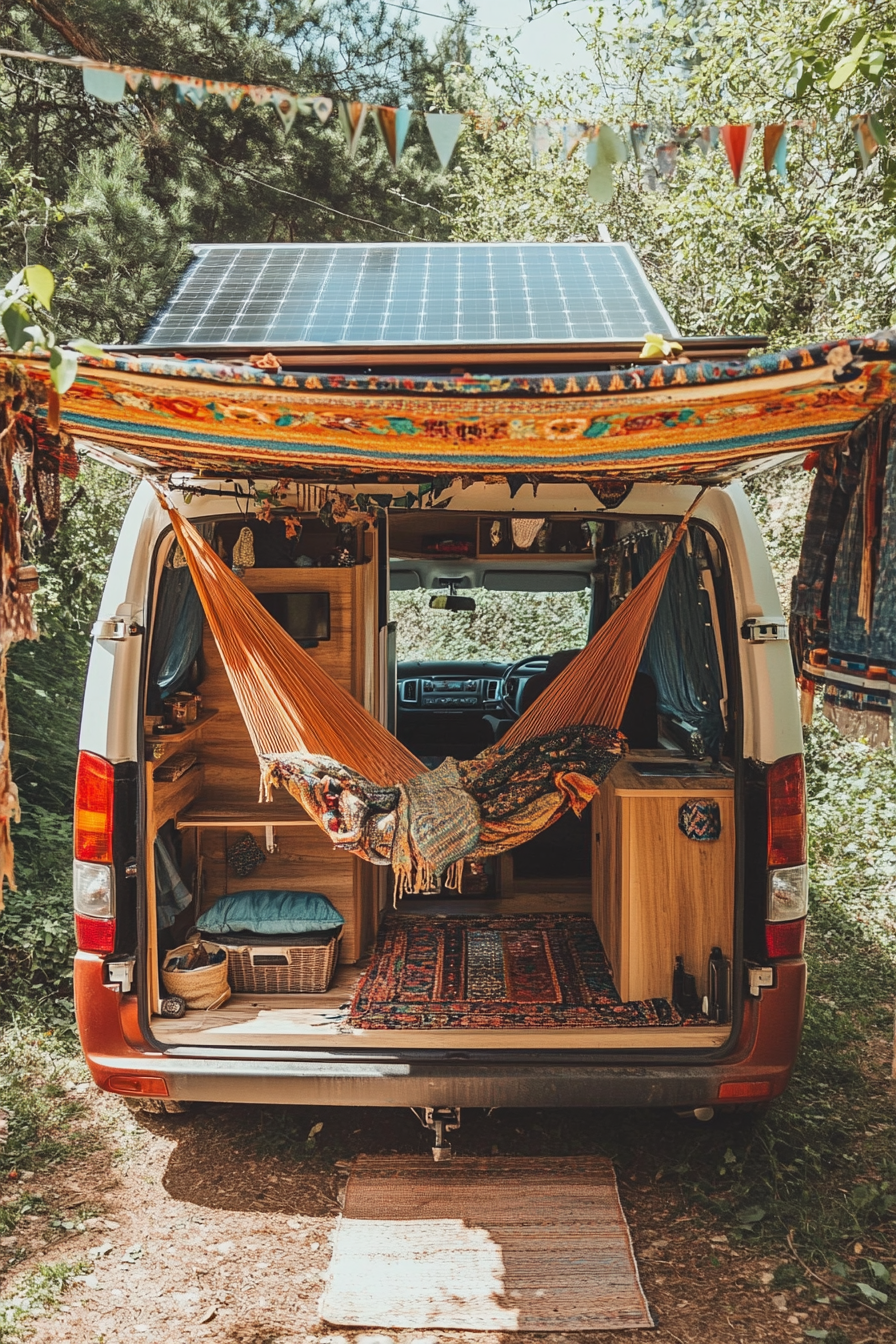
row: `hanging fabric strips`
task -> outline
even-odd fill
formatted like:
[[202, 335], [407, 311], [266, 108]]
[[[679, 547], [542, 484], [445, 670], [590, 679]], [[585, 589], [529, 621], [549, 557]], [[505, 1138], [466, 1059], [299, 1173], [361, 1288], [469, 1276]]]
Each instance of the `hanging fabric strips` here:
[[850, 123], [863, 169], [867, 168], [872, 158], [877, 152], [881, 145], [886, 144], [886, 134], [878, 119], [871, 114], [866, 113], [852, 117]]
[[786, 124], [780, 123], [766, 126], [764, 130], [763, 141], [763, 159], [765, 173], [769, 174], [774, 170], [782, 179], [786, 180], [786, 158], [788, 139], [788, 133]]

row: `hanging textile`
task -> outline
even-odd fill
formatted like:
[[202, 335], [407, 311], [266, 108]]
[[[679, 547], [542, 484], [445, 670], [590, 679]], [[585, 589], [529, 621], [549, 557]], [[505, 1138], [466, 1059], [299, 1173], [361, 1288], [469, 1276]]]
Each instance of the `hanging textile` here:
[[[708, 588], [712, 581], [703, 532], [690, 528], [687, 540], [674, 555], [648, 639], [640, 670], [650, 675], [657, 689], [657, 710], [697, 729], [707, 752], [716, 758], [721, 752], [725, 730], [721, 706], [723, 690]], [[665, 542], [661, 535], [657, 531], [639, 539], [630, 559], [635, 577], [639, 580], [655, 563]]]
[[260, 764], [264, 797], [282, 784], [340, 848], [394, 868], [397, 894], [426, 890], [445, 873], [456, 886], [463, 858], [496, 854], [526, 841], [569, 809], [580, 815], [625, 747], [618, 731], [670, 564], [696, 500], [653, 567], [587, 645], [494, 746], [467, 763], [448, 758], [431, 773], [287, 634], [192, 526], [164, 500]]
[[842, 445], [819, 455], [798, 571], [794, 583], [791, 616], [791, 645], [803, 695], [804, 722], [810, 720], [816, 687], [823, 689], [823, 712], [847, 738], [885, 747], [892, 739], [893, 700], [896, 695], [896, 417], [890, 405], [865, 421]]
[[[750, 460], [839, 442], [872, 411], [896, 396], [896, 341], [887, 335], [830, 343], [742, 360], [696, 360], [598, 371], [504, 376], [318, 373], [123, 355], [80, 359], [78, 376], [62, 402], [64, 428], [117, 451], [140, 471], [153, 464], [159, 472], [192, 470], [223, 475], [311, 476], [314, 480], [396, 477], [512, 476], [520, 480], [562, 480], [699, 478]], [[36, 380], [48, 380], [47, 362], [30, 358], [26, 367]]]
[[[154, 617], [148, 681], [147, 710], [149, 714], [159, 713], [163, 699], [186, 686], [190, 670], [201, 649], [203, 626], [203, 609], [188, 565], [180, 547], [176, 546], [170, 551], [162, 570]], [[197, 531], [209, 542], [214, 535], [214, 523], [196, 523]]]

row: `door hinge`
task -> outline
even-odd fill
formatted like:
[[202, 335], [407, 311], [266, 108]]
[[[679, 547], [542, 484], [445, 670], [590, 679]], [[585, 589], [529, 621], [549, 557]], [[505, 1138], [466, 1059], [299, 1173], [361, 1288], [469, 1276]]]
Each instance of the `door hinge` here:
[[760, 997], [762, 988], [773, 988], [775, 983], [774, 967], [748, 966], [748, 975], [749, 992], [751, 996]]
[[144, 634], [146, 629], [136, 621], [125, 617], [100, 618], [92, 627], [92, 637], [96, 640], [106, 642], [115, 642], [124, 641], [129, 637]]
[[783, 617], [760, 616], [746, 619], [741, 626], [741, 635], [744, 640], [755, 643], [787, 640], [788, 636], [787, 626]]
[[133, 983], [135, 964], [135, 956], [120, 960], [105, 962], [105, 984], [110, 988], [119, 993], [127, 993], [131, 991]]

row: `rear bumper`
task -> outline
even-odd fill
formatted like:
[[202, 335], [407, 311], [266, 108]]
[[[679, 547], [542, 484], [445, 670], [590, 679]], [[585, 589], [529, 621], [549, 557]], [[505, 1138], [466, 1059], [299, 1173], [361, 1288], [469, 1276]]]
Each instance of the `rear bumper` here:
[[459, 1060], [435, 1052], [402, 1052], [392, 1032], [380, 1055], [331, 1049], [318, 1052], [203, 1050], [182, 1046], [166, 1052], [149, 1049], [139, 1030], [135, 995], [121, 996], [103, 984], [101, 959], [79, 954], [75, 969], [75, 1003], [83, 1049], [93, 1076], [100, 1088], [131, 1095], [166, 1095], [173, 1099], [241, 1103], [370, 1106], [555, 1107], [693, 1107], [762, 1100], [781, 1094], [788, 1084], [799, 1042], [805, 989], [805, 966], [801, 959], [778, 964], [776, 987], [747, 1002], [737, 1043], [719, 1059], [682, 1051], [637, 1063], [583, 1051], [527, 1053], [524, 1058], [493, 1050]]

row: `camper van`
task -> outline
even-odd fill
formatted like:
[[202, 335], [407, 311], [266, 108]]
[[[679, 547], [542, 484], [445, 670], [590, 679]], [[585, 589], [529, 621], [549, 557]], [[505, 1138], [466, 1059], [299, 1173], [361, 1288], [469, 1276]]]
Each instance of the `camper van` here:
[[[699, 493], [678, 475], [595, 488], [581, 482], [524, 482], [477, 472], [423, 487], [403, 476], [376, 478], [376, 508], [330, 476], [277, 479], [205, 468], [166, 477], [167, 501], [146, 480], [136, 489], [115, 550], [96, 626], [84, 701], [75, 809], [75, 1005], [83, 1049], [96, 1084], [139, 1107], [172, 1112], [199, 1101], [416, 1107], [443, 1149], [463, 1107], [654, 1106], [710, 1118], [716, 1110], [762, 1107], [786, 1088], [799, 1044], [805, 988], [806, 844], [802, 736], [785, 620], [760, 533], [741, 482], [722, 473], [702, 491], [671, 566], [622, 721], [626, 749], [580, 817], [573, 811], [514, 849], [463, 867], [457, 883], [399, 895], [391, 869], [341, 849], [284, 789], [260, 798], [258, 757], [171, 522], [170, 501], [281, 628], [425, 765], [471, 759], [494, 746], [634, 591]], [[636, 361], [645, 328], [678, 334], [630, 253], [617, 247], [632, 281], [603, 337], [531, 334], [523, 342], [463, 332], [455, 291], [447, 297], [452, 338], [357, 335], [347, 311], [321, 335], [251, 327], [260, 248], [202, 249], [167, 307], [132, 354], [240, 361], [270, 351], [280, 367], [452, 371], [609, 368]], [[213, 912], [245, 892], [323, 896], [339, 927], [311, 933], [239, 929], [225, 938]], [[206, 978], [221, 988], [198, 1008], [177, 992], [177, 974], [199, 947]], [[209, 326], [199, 323], [194, 277], [208, 264], [227, 269], [229, 290], [203, 291]], [[448, 274], [459, 249], [430, 245], [429, 306], [441, 257]], [[347, 288], [359, 322], [358, 286]], [[240, 258], [250, 269], [239, 292]]]

